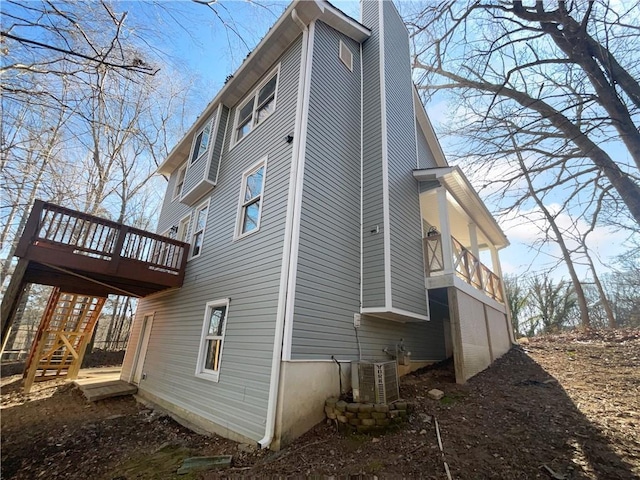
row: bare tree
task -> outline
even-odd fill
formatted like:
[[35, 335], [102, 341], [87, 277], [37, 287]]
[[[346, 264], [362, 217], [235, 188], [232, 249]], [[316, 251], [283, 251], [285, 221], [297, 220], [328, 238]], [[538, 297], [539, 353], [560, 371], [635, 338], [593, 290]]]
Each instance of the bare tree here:
[[[607, 181], [617, 194], [610, 197], [623, 203], [636, 223], [640, 226], [640, 184], [638, 180], [640, 165], [640, 134], [638, 130], [640, 110], [640, 58], [634, 54], [640, 43], [640, 19], [635, 12], [635, 3], [599, 1], [581, 2], [559, 2], [552, 7], [542, 1], [526, 7], [521, 0], [505, 1], [490, 0], [486, 2], [467, 2], [447, 1], [423, 4], [419, 11], [406, 16], [414, 43], [415, 67], [419, 87], [426, 99], [443, 90], [456, 94], [459, 105], [481, 114], [465, 116], [466, 124], [483, 124], [490, 114], [497, 110], [519, 120], [520, 129], [544, 132], [545, 140], [566, 147], [576, 166], [581, 164], [581, 172], [595, 174]], [[612, 153], [616, 147], [624, 149], [632, 162]], [[491, 132], [495, 137], [509, 135], [507, 130]]]
[[547, 274], [535, 276], [531, 279], [529, 284], [530, 292], [530, 306], [534, 317], [540, 320], [544, 333], [554, 333], [559, 331], [566, 327], [571, 326], [572, 318], [572, 313], [575, 307], [576, 302], [572, 286], [563, 281], [555, 283]]

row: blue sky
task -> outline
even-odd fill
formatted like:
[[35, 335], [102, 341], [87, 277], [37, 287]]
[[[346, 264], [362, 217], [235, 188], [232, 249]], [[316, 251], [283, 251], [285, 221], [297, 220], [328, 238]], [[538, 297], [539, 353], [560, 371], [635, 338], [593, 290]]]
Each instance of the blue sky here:
[[[161, 43], [157, 47], [164, 57], [189, 76], [197, 87], [198, 94], [194, 102], [194, 110], [187, 121], [188, 126], [223, 85], [226, 77], [239, 67], [249, 50], [258, 43], [286, 6], [288, 2], [272, 2], [270, 11], [246, 1], [224, 2], [228, 10], [219, 10], [222, 21], [226, 22], [242, 36], [244, 42], [222, 27], [220, 18], [205, 6], [186, 1], [165, 1], [152, 3], [123, 1], [117, 4], [124, 10], [128, 10], [135, 24], [145, 21], [149, 25], [159, 25], [159, 29], [168, 29], [169, 35], [161, 35], [157, 37]], [[541, 271], [555, 264], [560, 250], [554, 245], [539, 250], [529, 247], [539, 233], [539, 220], [522, 222], [522, 217], [516, 217], [501, 223], [512, 245], [501, 252], [502, 265], [504, 273], [516, 273]], [[623, 246], [627, 234], [600, 228], [592, 234], [591, 246], [604, 272], [608, 267], [612, 258], [626, 250]], [[427, 106], [427, 112], [437, 130], [452, 108], [442, 99]], [[359, 19], [360, 9], [358, 1], [333, 1], [332, 3], [352, 17]], [[442, 144], [445, 154], [451, 154], [455, 146], [455, 139], [442, 139]], [[569, 226], [573, 219], [561, 215], [558, 220]], [[564, 277], [564, 271], [560, 270], [555, 273], [556, 278]], [[488, 202], [489, 209], [495, 212], [496, 206]], [[550, 203], [549, 208], [554, 209], [558, 206]], [[586, 270], [580, 269], [582, 276]]]

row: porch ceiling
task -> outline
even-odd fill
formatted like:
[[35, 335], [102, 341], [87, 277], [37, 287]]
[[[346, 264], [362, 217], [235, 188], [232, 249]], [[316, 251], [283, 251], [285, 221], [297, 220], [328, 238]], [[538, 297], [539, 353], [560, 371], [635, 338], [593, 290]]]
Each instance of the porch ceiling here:
[[[478, 242], [481, 247], [491, 245], [499, 249], [508, 246], [509, 242], [498, 224], [459, 167], [455, 166], [418, 170], [413, 170], [414, 177], [419, 181], [432, 182], [437, 181], [447, 190], [449, 201], [447, 206], [452, 235], [465, 245], [470, 245], [468, 225], [472, 221], [477, 227]], [[435, 191], [428, 191], [421, 194], [421, 203], [426, 202], [423, 206], [423, 212], [433, 211], [433, 217], [437, 218], [437, 199]], [[430, 219], [425, 219], [431, 223]]]

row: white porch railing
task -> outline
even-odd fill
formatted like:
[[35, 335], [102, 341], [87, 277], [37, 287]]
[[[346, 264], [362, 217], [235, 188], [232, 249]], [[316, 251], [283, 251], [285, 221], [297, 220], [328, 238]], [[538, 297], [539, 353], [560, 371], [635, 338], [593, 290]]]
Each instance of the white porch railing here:
[[[451, 237], [452, 257], [452, 268], [456, 275], [469, 284], [482, 291], [495, 300], [504, 304], [501, 281], [499, 277], [495, 274], [487, 267], [454, 237]], [[423, 238], [423, 243], [425, 255], [425, 273], [428, 277], [438, 272], [444, 272], [446, 268], [442, 245], [442, 234], [433, 234]]]

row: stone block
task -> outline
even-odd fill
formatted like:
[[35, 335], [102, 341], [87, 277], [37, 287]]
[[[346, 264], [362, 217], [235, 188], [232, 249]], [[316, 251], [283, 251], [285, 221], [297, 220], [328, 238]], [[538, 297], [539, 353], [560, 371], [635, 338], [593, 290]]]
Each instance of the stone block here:
[[342, 415], [337, 415], [337, 418], [339, 422], [344, 423], [348, 423], [348, 418]]
[[361, 425], [369, 426], [373, 426], [376, 425], [376, 420], [372, 418], [364, 418], [366, 419], [362, 419]]
[[347, 422], [351, 425], [355, 425], [353, 426], [361, 425], [361, 420], [357, 418], [352, 418]]
[[406, 411], [408, 409], [408, 405], [407, 402], [399, 402], [399, 401], [394, 403], [394, 409]]
[[381, 426], [387, 426], [391, 423], [390, 419], [386, 418], [381, 418], [383, 419], [376, 419], [376, 425]]
[[380, 419], [387, 418], [387, 413], [379, 412], [372, 412], [371, 414], [372, 418], [376, 419]]
[[358, 418], [363, 419], [371, 419], [372, 417], [372, 413], [364, 412], [359, 412], [357, 415]]
[[344, 416], [345, 416], [349, 419], [353, 418], [357, 418], [357, 415], [359, 414], [352, 412], [344, 412]]
[[347, 403], [348, 402], [342, 401], [338, 401], [335, 405], [335, 409], [339, 412], [344, 412], [346, 411]]
[[390, 408], [389, 409], [389, 405], [385, 404], [375, 404], [374, 407], [375, 412], [382, 412], [384, 413], [389, 412]]
[[433, 389], [428, 392], [429, 399], [430, 398], [435, 400], [439, 400], [443, 398], [444, 396], [444, 392], [440, 390], [436, 389]]
[[360, 406], [360, 404], [354, 403], [348, 403], [346, 409], [347, 407], [347, 411], [351, 412], [355, 412], [355, 413], [359, 412]]
[[338, 401], [338, 398], [334, 397], [331, 397], [326, 400], [325, 405], [329, 407], [334, 407]]
[[361, 412], [370, 413], [374, 411], [374, 405], [369, 403], [364, 403], [366, 404], [360, 404], [359, 412]]
[[333, 412], [329, 413], [327, 413], [327, 418], [332, 419], [332, 420], [337, 418], [337, 415]]
[[334, 413], [335, 411], [334, 407], [326, 406], [325, 405], [324, 410], [326, 414]]

